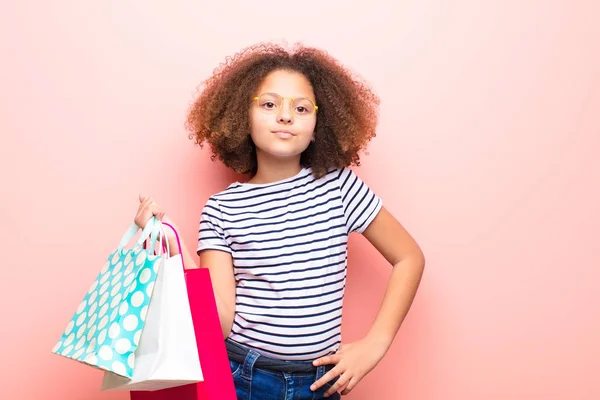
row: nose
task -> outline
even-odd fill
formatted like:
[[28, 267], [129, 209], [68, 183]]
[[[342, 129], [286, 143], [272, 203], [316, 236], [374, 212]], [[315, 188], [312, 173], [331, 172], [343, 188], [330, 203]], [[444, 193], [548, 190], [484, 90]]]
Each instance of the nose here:
[[280, 115], [278, 119], [279, 122], [282, 123], [288, 124], [292, 122], [292, 120], [291, 116], [287, 115]]
[[278, 122], [288, 124], [292, 122], [293, 120], [293, 114], [292, 114], [290, 105], [284, 103], [286, 103], [287, 102], [283, 102], [282, 106], [280, 107], [280, 111], [278, 114]]

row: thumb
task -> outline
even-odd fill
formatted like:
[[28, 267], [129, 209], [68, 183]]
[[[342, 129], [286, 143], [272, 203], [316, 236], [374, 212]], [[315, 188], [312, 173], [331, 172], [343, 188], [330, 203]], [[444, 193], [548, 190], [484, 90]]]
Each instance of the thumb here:
[[145, 195], [141, 194], [139, 194], [139, 199], [140, 203], [144, 202], [144, 201], [147, 197]]

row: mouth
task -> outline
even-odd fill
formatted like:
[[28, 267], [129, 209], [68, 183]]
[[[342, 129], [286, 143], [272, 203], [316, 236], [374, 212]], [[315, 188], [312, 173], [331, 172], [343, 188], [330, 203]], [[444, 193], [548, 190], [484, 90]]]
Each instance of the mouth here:
[[290, 131], [286, 130], [277, 130], [271, 132], [275, 134], [275, 135], [281, 138], [289, 138], [297, 135], [295, 135], [295, 134]]

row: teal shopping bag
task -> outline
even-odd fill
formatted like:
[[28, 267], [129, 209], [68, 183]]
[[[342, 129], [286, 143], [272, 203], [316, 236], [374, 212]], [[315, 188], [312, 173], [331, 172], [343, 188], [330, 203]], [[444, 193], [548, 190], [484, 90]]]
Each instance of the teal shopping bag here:
[[[163, 255], [154, 255], [154, 245], [161, 236], [160, 222], [153, 217], [148, 223], [133, 247], [129, 249], [124, 248], [140, 229], [134, 223], [125, 234], [118, 247], [110, 254], [96, 279], [90, 287], [59, 340], [52, 350], [53, 353], [128, 378], [132, 378], [135, 361], [135, 352], [138, 346], [157, 275], [164, 261]], [[143, 244], [148, 238], [150, 243], [147, 249], [143, 248]]]

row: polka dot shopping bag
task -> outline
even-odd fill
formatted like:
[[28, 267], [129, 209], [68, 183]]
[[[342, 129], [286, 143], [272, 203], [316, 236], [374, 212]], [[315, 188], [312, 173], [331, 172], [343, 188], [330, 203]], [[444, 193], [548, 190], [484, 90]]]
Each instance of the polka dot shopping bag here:
[[[109, 256], [97, 277], [87, 292], [59, 340], [52, 350], [53, 353], [128, 378], [132, 378], [135, 361], [135, 352], [139, 343], [158, 272], [164, 261], [164, 256], [154, 254], [154, 245], [158, 240], [160, 232], [160, 222], [152, 217], [131, 249], [124, 248], [138, 232], [139, 227], [133, 223], [124, 235], [118, 247]], [[150, 243], [147, 249], [143, 248], [143, 244], [148, 238]]]

